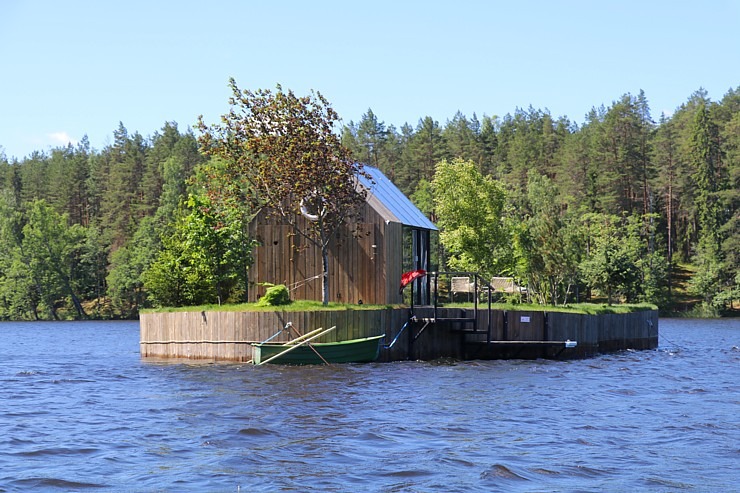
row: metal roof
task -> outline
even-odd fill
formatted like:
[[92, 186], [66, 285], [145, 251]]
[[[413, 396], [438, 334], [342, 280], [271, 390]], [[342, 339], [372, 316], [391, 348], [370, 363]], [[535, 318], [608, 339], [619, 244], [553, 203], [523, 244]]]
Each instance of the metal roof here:
[[383, 173], [378, 169], [365, 164], [364, 171], [373, 178], [371, 182], [360, 175], [359, 179], [362, 185], [368, 190], [367, 202], [389, 221], [399, 222], [403, 225], [423, 229], [437, 231], [438, 229]]

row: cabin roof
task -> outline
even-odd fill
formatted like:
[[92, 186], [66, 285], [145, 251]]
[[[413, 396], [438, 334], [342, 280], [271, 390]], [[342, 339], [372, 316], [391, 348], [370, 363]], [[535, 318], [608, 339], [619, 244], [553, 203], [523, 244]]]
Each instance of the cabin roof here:
[[372, 177], [372, 182], [363, 176], [358, 177], [361, 183], [368, 191], [367, 198], [368, 204], [376, 210], [387, 221], [398, 222], [405, 226], [435, 231], [439, 230], [380, 170], [371, 166], [365, 165], [363, 170]]

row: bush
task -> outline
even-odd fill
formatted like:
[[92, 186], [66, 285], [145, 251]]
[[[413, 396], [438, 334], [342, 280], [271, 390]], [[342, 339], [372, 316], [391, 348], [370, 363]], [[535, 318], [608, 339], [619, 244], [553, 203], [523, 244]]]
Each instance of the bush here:
[[265, 295], [258, 300], [257, 306], [273, 306], [286, 305], [291, 303], [289, 290], [285, 285], [282, 284], [278, 285], [270, 285], [266, 291]]

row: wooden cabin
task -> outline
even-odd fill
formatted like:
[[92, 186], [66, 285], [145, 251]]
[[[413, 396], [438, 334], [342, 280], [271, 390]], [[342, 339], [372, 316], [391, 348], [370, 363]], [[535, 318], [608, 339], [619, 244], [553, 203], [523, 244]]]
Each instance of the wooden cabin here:
[[[359, 182], [367, 191], [366, 201], [361, 211], [359, 222], [345, 223], [332, 239], [329, 251], [329, 301], [356, 304], [401, 304], [400, 281], [403, 272], [418, 269], [430, 270], [430, 251], [431, 235], [439, 230], [378, 168], [365, 165], [364, 169], [372, 178], [371, 182], [361, 176]], [[292, 225], [280, 223], [261, 214], [251, 224], [251, 235], [260, 242], [254, 253], [254, 263], [249, 273], [250, 283], [249, 301], [255, 301], [264, 294], [265, 288], [259, 283], [285, 284], [291, 290], [291, 299], [322, 300], [321, 282], [322, 270], [321, 250], [294, 232]], [[428, 302], [428, 289], [423, 280], [418, 280], [415, 291], [416, 303]], [[305, 227], [307, 219], [298, 217], [298, 227]]]

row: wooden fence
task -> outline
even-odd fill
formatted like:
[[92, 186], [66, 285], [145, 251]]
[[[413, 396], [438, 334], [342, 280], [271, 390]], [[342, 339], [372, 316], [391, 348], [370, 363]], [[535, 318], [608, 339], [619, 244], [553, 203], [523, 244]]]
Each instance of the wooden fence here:
[[[422, 318], [431, 318], [431, 309], [417, 307], [416, 314], [420, 321], [409, 323], [409, 309], [389, 309], [297, 312], [229, 312], [225, 311], [144, 313], [140, 316], [140, 349], [142, 358], [189, 359], [244, 362], [252, 359], [252, 343], [264, 341], [275, 334], [289, 322], [302, 334], [314, 329], [336, 326], [336, 330], [316, 342], [331, 342], [385, 334], [384, 344], [388, 345], [403, 331], [391, 349], [381, 349], [379, 361], [416, 360], [429, 360], [446, 357], [459, 359], [529, 357], [579, 358], [626, 349], [650, 349], [658, 346], [658, 316], [656, 311], [644, 311], [625, 314], [587, 315], [553, 312], [529, 312], [492, 310], [490, 314], [491, 340], [522, 342], [518, 350], [515, 344], [509, 344], [506, 351], [470, 352], [471, 344], [480, 344], [488, 339], [488, 334], [465, 334], [464, 329], [470, 327], [460, 323], [422, 322]], [[561, 351], [521, 351], [532, 347], [531, 342], [562, 341], [577, 341], [577, 347]], [[441, 309], [436, 316], [450, 318], [473, 317], [473, 311], [462, 309]], [[477, 328], [487, 330], [489, 322], [489, 311], [481, 310], [478, 314]], [[274, 341], [286, 341], [292, 337], [284, 332]]]

